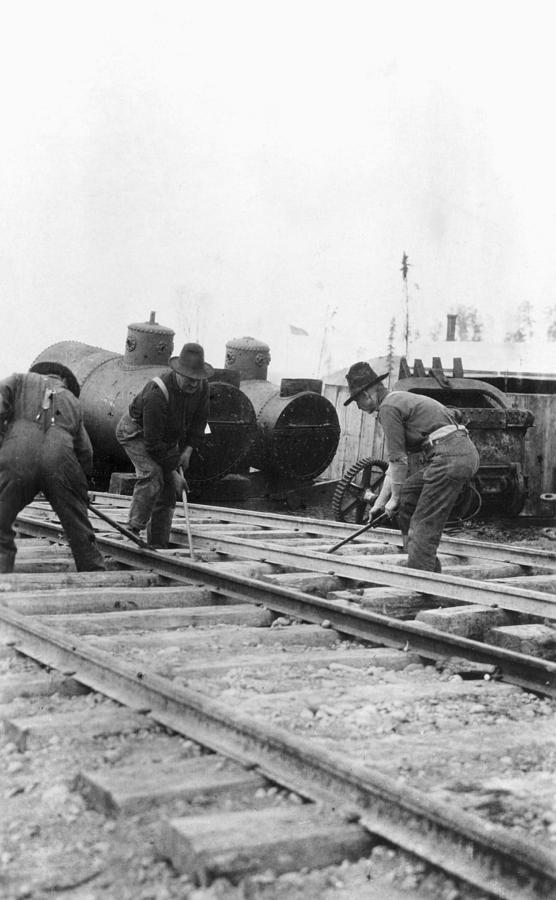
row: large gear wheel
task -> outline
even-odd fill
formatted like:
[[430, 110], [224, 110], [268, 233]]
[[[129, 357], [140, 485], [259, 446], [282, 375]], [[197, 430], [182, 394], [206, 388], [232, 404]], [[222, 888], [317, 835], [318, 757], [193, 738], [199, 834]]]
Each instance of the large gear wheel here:
[[367, 521], [369, 511], [374, 501], [368, 492], [372, 493], [375, 497], [379, 494], [388, 464], [385, 460], [368, 457], [360, 459], [348, 469], [337, 486], [332, 499], [332, 509], [336, 520], [358, 524], [362, 524]]
[[[360, 459], [349, 468], [337, 486], [332, 499], [332, 509], [336, 520], [361, 524], [366, 522], [375, 497], [379, 494], [389, 464], [384, 460], [369, 457]], [[481, 496], [475, 484], [471, 482], [463, 487], [452, 511], [447, 525], [457, 525], [477, 514], [481, 506]]]

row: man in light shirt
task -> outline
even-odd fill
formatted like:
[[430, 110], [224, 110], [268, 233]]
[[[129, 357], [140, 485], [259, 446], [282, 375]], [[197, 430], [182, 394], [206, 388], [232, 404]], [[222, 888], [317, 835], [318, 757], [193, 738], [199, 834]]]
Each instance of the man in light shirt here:
[[[359, 409], [370, 414], [377, 413], [377, 420], [383, 428], [389, 465], [381, 491], [370, 513], [382, 508], [391, 516], [397, 512], [410, 567], [430, 571], [441, 571], [436, 553], [443, 530], [461, 490], [471, 479], [479, 467], [479, 455], [464, 426], [457, 423], [448, 409], [433, 398], [405, 391], [390, 391], [382, 384], [388, 373], [378, 376], [367, 362], [357, 362], [351, 366], [346, 376], [350, 395], [344, 406], [355, 401]], [[422, 466], [411, 475], [408, 471], [408, 456], [418, 452], [422, 455]]]

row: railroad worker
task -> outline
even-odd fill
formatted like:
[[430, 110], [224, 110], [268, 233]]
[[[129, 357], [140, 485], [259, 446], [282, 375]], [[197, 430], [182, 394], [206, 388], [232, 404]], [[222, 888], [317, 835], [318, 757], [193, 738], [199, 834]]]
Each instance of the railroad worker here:
[[[390, 391], [382, 383], [388, 373], [378, 376], [367, 362], [357, 362], [351, 366], [346, 376], [350, 393], [345, 405], [355, 401], [359, 409], [370, 414], [377, 412], [377, 420], [383, 428], [389, 465], [381, 491], [370, 511], [371, 515], [383, 508], [390, 517], [397, 511], [405, 549], [408, 553], [408, 567], [430, 571], [441, 571], [436, 553], [442, 532], [461, 490], [471, 479], [479, 467], [479, 455], [464, 426], [457, 423], [447, 408], [432, 398], [405, 391]], [[408, 454], [421, 453], [420, 466], [416, 472], [408, 472]]]
[[0, 419], [3, 435], [0, 451], [0, 573], [13, 572], [16, 551], [13, 524], [19, 513], [41, 490], [57, 515], [66, 534], [78, 571], [104, 570], [105, 566], [88, 517], [87, 477], [92, 473], [93, 459], [92, 445], [84, 426], [79, 399], [79, 385], [73, 373], [61, 363], [43, 361], [33, 365], [28, 373], [15, 373], [0, 382]]
[[128, 528], [137, 535], [147, 526], [147, 543], [156, 548], [167, 548], [177, 496], [181, 496], [185, 483], [177, 469], [187, 470], [193, 450], [199, 446], [207, 427], [209, 390], [207, 380], [215, 370], [204, 361], [204, 348], [196, 343], [185, 343], [178, 358], [173, 356], [169, 362], [171, 370], [149, 381], [129, 405], [129, 412], [123, 415], [117, 426], [116, 435], [134, 466], [137, 477], [129, 513]]

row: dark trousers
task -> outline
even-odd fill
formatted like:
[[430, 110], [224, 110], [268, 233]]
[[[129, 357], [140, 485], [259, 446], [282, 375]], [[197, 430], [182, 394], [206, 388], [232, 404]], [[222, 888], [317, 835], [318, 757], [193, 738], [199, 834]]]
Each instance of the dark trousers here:
[[129, 526], [141, 530], [147, 528], [147, 541], [154, 546], [167, 547], [170, 537], [171, 527], [176, 501], [175, 489], [170, 472], [165, 472], [159, 464], [148, 453], [142, 434], [129, 416], [123, 416], [118, 425], [116, 435], [134, 466], [137, 478], [133, 493], [128, 522]]
[[465, 432], [459, 431], [448, 436], [434, 445], [425, 458], [423, 467], [409, 477], [401, 488], [398, 514], [402, 535], [407, 536], [408, 566], [417, 569], [432, 571], [439, 568], [436, 554], [443, 530], [461, 490], [471, 479], [479, 467], [479, 455], [473, 443]]
[[27, 466], [24, 474], [3, 460], [0, 466], [0, 572], [13, 572], [16, 552], [14, 522], [21, 510], [42, 490], [58, 517], [67, 537], [78, 571], [105, 570], [103, 558], [97, 546], [93, 529], [89, 521], [87, 509], [88, 500], [86, 479], [77, 460], [63, 456], [49, 462], [49, 466], [39, 463], [33, 472]]

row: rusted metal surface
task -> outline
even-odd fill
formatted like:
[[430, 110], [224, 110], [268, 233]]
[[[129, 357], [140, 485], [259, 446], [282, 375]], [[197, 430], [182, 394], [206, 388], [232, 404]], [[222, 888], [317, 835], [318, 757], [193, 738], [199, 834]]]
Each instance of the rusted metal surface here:
[[[268, 345], [253, 338], [243, 338], [227, 342], [225, 368], [217, 370], [209, 381], [210, 399], [209, 428], [201, 447], [192, 456], [189, 473], [193, 487], [200, 490], [231, 472], [247, 474], [250, 467], [261, 470], [275, 485], [288, 487], [313, 480], [324, 471], [334, 457], [340, 434], [337, 414], [331, 402], [321, 395], [322, 382], [315, 379], [285, 379], [279, 388], [266, 380], [271, 351]], [[174, 331], [156, 323], [152, 314], [150, 322], [129, 324], [124, 355], [75, 341], [62, 341], [47, 348], [34, 360], [61, 362], [72, 370], [79, 381], [85, 425], [93, 443], [97, 478], [104, 485], [112, 471], [130, 471], [129, 461], [115, 434], [117, 424], [133, 398], [150, 379], [167, 371], [173, 348]]]
[[257, 434], [246, 460], [247, 464], [262, 471], [272, 479], [293, 483], [313, 480], [324, 471], [334, 457], [340, 436], [340, 429], [337, 414], [332, 404], [320, 394], [322, 383], [316, 380], [284, 379], [280, 388], [267, 380], [267, 372], [271, 357], [268, 345], [249, 337], [229, 341], [226, 346], [226, 368], [240, 373], [242, 390], [254, 405], [257, 421]]
[[526, 474], [524, 470], [526, 432], [533, 425], [534, 417], [530, 411], [511, 407], [504, 393], [497, 388], [479, 380], [464, 377], [461, 360], [454, 360], [454, 377], [446, 377], [439, 358], [435, 358], [431, 368], [427, 373], [421, 360], [415, 360], [413, 374], [404, 358], [400, 364], [400, 377], [392, 390], [404, 390], [432, 397], [450, 408], [458, 410], [479, 452], [480, 466], [474, 482], [481, 496], [483, 512], [503, 513], [507, 515], [517, 515], [523, 507], [527, 494]]
[[[149, 380], [168, 371], [168, 364], [173, 348], [173, 331], [153, 322], [131, 324], [128, 329], [124, 356], [83, 343], [72, 341], [64, 341], [47, 347], [33, 362], [46, 360], [61, 362], [72, 370], [79, 381], [85, 425], [93, 443], [96, 473], [102, 483], [113, 470], [128, 471], [132, 468], [123, 448], [117, 441], [115, 431], [120, 418], [128, 409], [130, 402]], [[202, 447], [192, 456], [189, 475], [192, 482], [202, 483], [220, 478], [241, 462], [255, 435], [255, 414], [249, 399], [224, 372], [220, 381], [213, 377], [209, 384], [209, 420], [210, 434], [205, 435]]]

